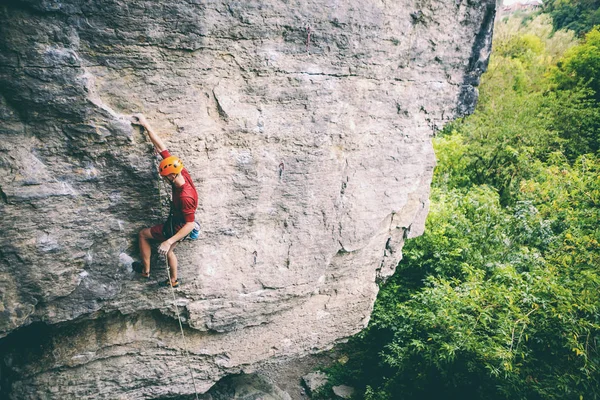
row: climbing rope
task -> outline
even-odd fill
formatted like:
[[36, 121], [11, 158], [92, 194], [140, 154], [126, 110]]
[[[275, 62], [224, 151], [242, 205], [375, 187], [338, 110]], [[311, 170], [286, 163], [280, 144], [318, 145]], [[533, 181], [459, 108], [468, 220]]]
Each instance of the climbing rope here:
[[[198, 400], [198, 392], [189, 356], [189, 352], [187, 349], [187, 342], [184, 333], [182, 321], [176, 301], [175, 292], [175, 288], [170, 284], [172, 291], [173, 303], [175, 307], [178, 319], [183, 342], [184, 346], [184, 352], [190, 373], [195, 393], [196, 400]], [[165, 255], [166, 266], [168, 274], [169, 283], [171, 283], [171, 278], [169, 262], [167, 257]]]

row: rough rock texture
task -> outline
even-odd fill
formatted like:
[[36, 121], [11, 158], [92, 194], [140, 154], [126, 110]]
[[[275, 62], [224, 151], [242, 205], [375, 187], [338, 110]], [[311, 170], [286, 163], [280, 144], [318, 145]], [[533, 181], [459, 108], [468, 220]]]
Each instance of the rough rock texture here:
[[338, 344], [330, 350], [307, 355], [300, 358], [295, 358], [283, 361], [277, 360], [272, 363], [267, 363], [259, 368], [256, 373], [264, 377], [289, 394], [292, 400], [306, 400], [308, 393], [306, 382], [306, 376], [319, 369], [325, 368], [329, 367], [341, 359], [345, 360], [347, 356], [344, 351], [346, 345], [342, 344]]
[[328, 380], [327, 375], [322, 372], [311, 372], [302, 378], [304, 384], [307, 390], [308, 395], [313, 395], [314, 391], [315, 392], [322, 387], [327, 384]]
[[[174, 153], [180, 155], [196, 182], [201, 199], [197, 215], [204, 228], [200, 241], [179, 245], [180, 275], [185, 283], [177, 292], [175, 302], [182, 308], [188, 347], [198, 387], [203, 393], [224, 375], [252, 371], [268, 360], [284, 360], [323, 350], [366, 326], [377, 291], [376, 280], [391, 275], [400, 258], [404, 239], [422, 234], [434, 161], [430, 136], [447, 121], [474, 110], [478, 78], [487, 65], [495, 7], [494, 0], [428, 0], [228, 1], [192, 0], [173, 2], [106, 0], [13, 0], [0, 3], [0, 326], [2, 364], [0, 391], [12, 399], [159, 398], [193, 393], [170, 292], [134, 279], [126, 255], [136, 256], [136, 231], [160, 221], [166, 211], [160, 204], [166, 193], [156, 178], [155, 160], [146, 137], [128, 123], [126, 114], [144, 111]], [[164, 278], [164, 262], [155, 259], [153, 278]]]
[[244, 374], [235, 376], [224, 378], [207, 393], [202, 400], [291, 400], [289, 394], [285, 392], [271, 382], [266, 378], [257, 374]]
[[339, 398], [344, 399], [350, 399], [354, 393], [355, 389], [349, 386], [344, 385], [340, 385], [338, 386], [333, 386], [332, 389], [333, 393]]

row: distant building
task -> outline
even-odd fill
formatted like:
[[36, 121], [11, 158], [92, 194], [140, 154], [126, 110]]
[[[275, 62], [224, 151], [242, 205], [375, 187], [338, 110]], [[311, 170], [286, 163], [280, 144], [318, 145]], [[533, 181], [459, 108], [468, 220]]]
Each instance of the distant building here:
[[502, 13], [512, 13], [518, 11], [535, 11], [541, 9], [543, 5], [543, 0], [523, 0], [517, 2], [510, 5], [503, 6]]

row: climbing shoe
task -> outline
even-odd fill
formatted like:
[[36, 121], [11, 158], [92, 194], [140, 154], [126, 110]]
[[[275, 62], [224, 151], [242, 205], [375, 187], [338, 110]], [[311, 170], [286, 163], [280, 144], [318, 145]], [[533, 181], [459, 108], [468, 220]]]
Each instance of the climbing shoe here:
[[138, 261], [134, 261], [131, 266], [132, 266], [133, 271], [137, 272], [135, 273], [140, 273], [143, 271], [143, 267], [142, 263]]
[[168, 287], [170, 286], [175, 288], [179, 286], [180, 283], [178, 279], [174, 282], [172, 282], [168, 279], [165, 280], [158, 283], [160, 287]]
[[132, 269], [137, 273], [141, 274], [141, 276], [145, 278], [149, 278], [150, 274], [149, 272], [145, 273], [144, 271], [143, 273], [143, 265], [142, 263], [138, 261], [134, 261], [132, 264]]

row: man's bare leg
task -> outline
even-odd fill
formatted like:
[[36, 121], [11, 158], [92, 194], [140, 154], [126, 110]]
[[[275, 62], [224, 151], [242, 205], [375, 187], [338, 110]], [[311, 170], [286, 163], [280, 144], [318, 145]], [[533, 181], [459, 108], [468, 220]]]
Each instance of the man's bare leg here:
[[176, 243], [172, 245], [167, 254], [167, 258], [169, 266], [171, 282], [173, 283], [177, 281], [177, 271], [178, 261], [176, 256], [173, 251], [177, 245], [177, 243]]
[[151, 245], [149, 241], [153, 239], [150, 228], [143, 228], [139, 233], [139, 244], [140, 256], [142, 260], [143, 268], [142, 274], [148, 277], [150, 269]]

